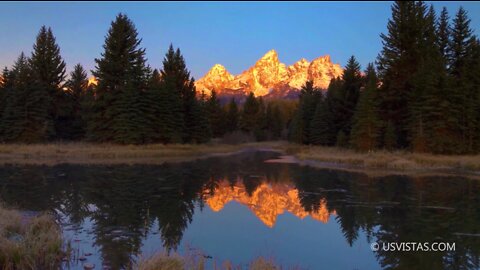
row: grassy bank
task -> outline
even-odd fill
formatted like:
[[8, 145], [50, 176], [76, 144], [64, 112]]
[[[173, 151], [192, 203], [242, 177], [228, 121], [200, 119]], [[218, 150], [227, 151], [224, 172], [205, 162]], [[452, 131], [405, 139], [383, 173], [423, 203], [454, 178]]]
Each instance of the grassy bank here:
[[454, 172], [480, 175], [480, 155], [439, 155], [412, 153], [407, 151], [398, 151], [390, 152], [381, 150], [368, 153], [360, 153], [353, 150], [334, 147], [308, 146], [277, 141], [237, 144], [229, 144], [213, 143], [197, 145], [189, 144], [178, 144], [166, 145], [160, 144], [138, 145], [126, 145], [79, 143], [60, 143], [27, 145], [23, 144], [0, 144], [0, 164], [40, 164], [53, 165], [63, 163], [88, 164], [161, 164], [165, 162], [172, 162], [187, 161], [210, 156], [226, 155], [252, 149], [267, 149], [276, 150], [292, 156], [299, 162], [318, 167], [328, 167], [372, 172], [374, 171], [411, 173], [428, 172]]
[[8, 270], [21, 269], [58, 269], [62, 260], [66, 255], [62, 250], [63, 241], [60, 229], [53, 218], [49, 215], [45, 214], [28, 218], [24, 216], [18, 211], [6, 208], [0, 205], [0, 269]]
[[309, 146], [290, 144], [282, 148], [286, 153], [295, 157], [301, 161], [318, 161], [310, 164], [312, 165], [328, 167], [347, 167], [359, 170], [369, 170], [405, 172], [428, 172], [433, 171], [440, 172], [455, 171], [461, 173], [471, 173], [473, 174], [480, 173], [480, 155], [438, 155], [417, 153], [413, 153], [406, 151], [398, 151], [390, 152], [382, 150], [366, 153], [357, 152], [353, 150], [333, 147]]
[[[163, 253], [159, 253], [146, 258], [140, 259], [138, 263], [132, 268], [138, 270], [182, 270], [186, 269], [191, 270], [202, 270], [207, 269], [205, 261], [202, 257], [190, 255], [183, 256], [173, 255], [168, 256]], [[275, 263], [273, 259], [268, 259], [261, 257], [259, 257], [248, 263], [246, 268], [239, 265], [235, 265], [228, 261], [226, 261], [218, 265], [214, 263], [209, 269], [216, 270], [232, 270], [239, 269], [262, 270], [301, 269], [298, 267], [283, 267]]]
[[63, 143], [41, 144], [0, 144], [0, 164], [40, 164], [53, 165], [63, 163], [88, 164], [159, 164], [167, 162], [187, 161], [206, 156], [226, 154], [248, 149], [271, 148], [277, 148], [283, 143], [275, 142], [270, 142], [266, 143], [252, 143], [233, 145], [215, 143], [198, 145], [190, 144], [177, 144], [165, 145], [161, 144], [133, 145], [98, 144], [88, 143]]

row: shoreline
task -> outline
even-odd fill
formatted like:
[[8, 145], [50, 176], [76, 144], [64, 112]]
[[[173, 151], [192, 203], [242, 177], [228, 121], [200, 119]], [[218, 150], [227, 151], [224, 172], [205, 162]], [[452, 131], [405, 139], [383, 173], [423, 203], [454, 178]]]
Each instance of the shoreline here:
[[480, 179], [480, 155], [464, 155], [454, 156], [413, 153], [402, 151], [389, 152], [381, 150], [368, 153], [360, 153], [353, 150], [331, 147], [300, 145], [290, 143], [283, 141], [272, 141], [231, 145], [226, 144], [214, 143], [195, 145], [189, 144], [185, 145], [179, 144], [165, 145], [161, 144], [139, 145], [127, 145], [101, 144], [77, 142], [25, 145], [27, 144], [0, 144], [0, 165], [43, 165], [52, 166], [60, 164], [101, 165], [149, 164], [154, 165], [160, 165], [166, 162], [185, 162], [212, 157], [227, 156], [249, 151], [269, 151], [276, 152], [283, 156], [276, 161], [283, 163], [294, 163], [304, 166], [310, 166], [323, 169], [332, 169], [363, 173], [372, 176], [399, 175], [411, 175], [415, 176], [424, 175], [450, 175], [471, 177]]
[[165, 145], [161, 144], [135, 145], [95, 144], [93, 143], [71, 142], [69, 143], [33, 144], [32, 145], [22, 144], [0, 144], [0, 165], [41, 165], [52, 166], [60, 164], [103, 165], [122, 165], [143, 164], [160, 165], [166, 162], [184, 162], [218, 156], [226, 156], [247, 151], [274, 151], [279, 152], [278, 147], [282, 144], [281, 142], [249, 143], [233, 145], [221, 144], [201, 144], [197, 145], [189, 144], [177, 144]]
[[417, 177], [454, 176], [463, 177], [480, 180], [480, 171], [463, 171], [459, 169], [448, 168], [444, 169], [436, 168], [406, 169], [400, 170], [402, 169], [372, 168], [367, 168], [356, 165], [345, 163], [341, 163], [325, 162], [317, 160], [303, 160], [291, 155], [282, 155], [277, 159], [266, 160], [267, 163], [283, 163], [296, 164], [300, 166], [307, 166], [319, 169], [331, 170], [365, 174], [370, 177], [402, 176]]

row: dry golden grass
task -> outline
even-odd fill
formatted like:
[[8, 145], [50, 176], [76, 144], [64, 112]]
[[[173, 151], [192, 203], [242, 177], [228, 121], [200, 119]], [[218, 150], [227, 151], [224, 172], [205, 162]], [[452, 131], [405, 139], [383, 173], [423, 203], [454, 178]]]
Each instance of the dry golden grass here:
[[[204, 270], [206, 266], [205, 261], [201, 255], [199, 260], [199, 255], [188, 254], [183, 257], [177, 254], [174, 254], [169, 256], [165, 253], [157, 253], [152, 256], [145, 258], [141, 258], [137, 264], [132, 268], [139, 270]], [[288, 268], [277, 265], [273, 259], [267, 259], [263, 257], [258, 257], [249, 263], [248, 270], [269, 270], [292, 269], [301, 269], [298, 267], [294, 267]], [[224, 270], [245, 269], [242, 267], [233, 265], [230, 261], [226, 261], [218, 266], [214, 262], [212, 270]]]
[[62, 258], [65, 254], [62, 250], [63, 241], [61, 232], [59, 227], [51, 216], [44, 214], [28, 219], [22, 218], [21, 214], [15, 210], [7, 209], [0, 205], [0, 269], [8, 270], [12, 269], [58, 269]]
[[296, 157], [301, 160], [311, 160], [328, 163], [332, 165], [352, 165], [353, 168], [366, 169], [378, 169], [394, 171], [443, 171], [454, 170], [459, 172], [476, 173], [480, 172], [480, 155], [440, 155], [413, 153], [406, 151], [398, 151], [390, 152], [382, 150], [366, 153], [357, 152], [353, 150], [334, 147], [307, 146], [291, 144], [285, 147], [285, 152]]
[[215, 155], [227, 154], [250, 148], [271, 148], [282, 144], [277, 142], [259, 143], [251, 143], [235, 145], [219, 144], [173, 144], [167, 145], [159, 144], [137, 145], [127, 145], [80, 143], [76, 143], [29, 144], [0, 144], [0, 164], [38, 164], [53, 165], [63, 163], [88, 164], [159, 164], [167, 162], [187, 161], [206, 156]]
[[136, 265], [134, 269], [141, 270], [181, 270], [185, 269], [185, 262], [183, 258], [177, 255], [169, 256], [163, 253], [159, 253], [147, 258], [140, 258], [139, 262]]
[[250, 270], [275, 270], [280, 269], [275, 263], [272, 259], [266, 259], [262, 257], [259, 257], [253, 261], [250, 265]]

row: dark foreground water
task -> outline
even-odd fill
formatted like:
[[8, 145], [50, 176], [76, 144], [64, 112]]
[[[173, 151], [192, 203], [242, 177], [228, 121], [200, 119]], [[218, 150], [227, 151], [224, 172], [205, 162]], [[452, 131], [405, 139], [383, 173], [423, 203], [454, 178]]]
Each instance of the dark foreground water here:
[[[205, 257], [208, 269], [227, 260], [244, 267], [253, 259], [259, 256], [270, 258], [285, 266], [298, 266], [302, 269], [480, 269], [480, 181], [454, 177], [412, 177], [396, 176], [372, 178], [362, 174], [317, 169], [290, 164], [267, 163], [263, 161], [277, 157], [273, 152], [252, 152], [229, 157], [213, 158], [186, 163], [161, 165], [108, 166], [59, 165], [54, 167], [40, 166], [0, 166], [0, 200], [28, 211], [53, 211], [61, 223], [66, 237], [71, 240], [78, 256], [87, 253], [92, 253], [84, 263], [74, 259], [69, 269], [83, 269], [82, 264], [88, 262], [96, 265], [95, 269], [120, 269], [127, 268], [139, 253], [150, 254], [161, 250]], [[372, 251], [371, 244], [375, 241], [381, 248], [384, 243], [435, 242], [455, 243], [455, 251], [388, 251], [384, 250]]]

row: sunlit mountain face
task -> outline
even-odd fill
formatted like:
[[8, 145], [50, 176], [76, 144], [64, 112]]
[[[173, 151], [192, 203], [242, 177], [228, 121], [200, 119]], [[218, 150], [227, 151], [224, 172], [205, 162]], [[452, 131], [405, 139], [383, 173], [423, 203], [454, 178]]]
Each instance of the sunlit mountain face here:
[[298, 96], [301, 88], [307, 80], [312, 80], [315, 87], [326, 90], [331, 79], [343, 75], [343, 70], [339, 64], [334, 64], [331, 60], [329, 55], [319, 57], [310, 62], [303, 58], [292, 65], [288, 66], [280, 62], [276, 50], [271, 50], [262, 57], [250, 68], [238, 75], [231, 75], [224, 66], [220, 64], [214, 65], [205, 76], [199, 79], [196, 83], [197, 92], [209, 95], [214, 89], [220, 97], [231, 96], [244, 96], [252, 92], [257, 96], [261, 96], [267, 98], [294, 98]]
[[233, 201], [241, 204], [249, 208], [255, 216], [267, 226], [271, 228], [275, 225], [278, 216], [288, 212], [301, 219], [303, 219], [309, 216], [313, 219], [327, 224], [331, 214], [335, 214], [335, 211], [329, 211], [326, 206], [326, 200], [321, 199], [319, 209], [309, 212], [302, 206], [299, 197], [299, 191], [293, 187], [291, 183], [261, 183], [250, 195], [247, 191], [243, 182], [238, 181], [233, 185], [229, 182], [225, 180], [219, 183], [212, 196], [207, 196], [206, 203], [213, 211], [218, 212], [222, 210], [225, 205]]
[[[232, 75], [222, 64], [217, 64], [212, 67], [205, 76], [195, 82], [196, 89], [198, 94], [205, 93], [208, 97], [214, 89], [219, 98], [224, 101], [228, 100], [233, 97], [238, 101], [244, 100], [247, 95], [252, 91], [257, 97], [272, 98], [294, 99], [298, 97], [301, 87], [309, 80], [313, 81], [315, 87], [325, 90], [327, 89], [331, 79], [339, 77], [343, 74], [343, 70], [341, 66], [332, 62], [329, 55], [325, 55], [312, 60], [311, 62], [303, 58], [289, 66], [280, 62], [277, 52], [274, 50], [270, 50], [251, 67], [242, 73], [237, 75]], [[88, 85], [98, 85], [97, 79], [93, 76], [88, 79]]]

